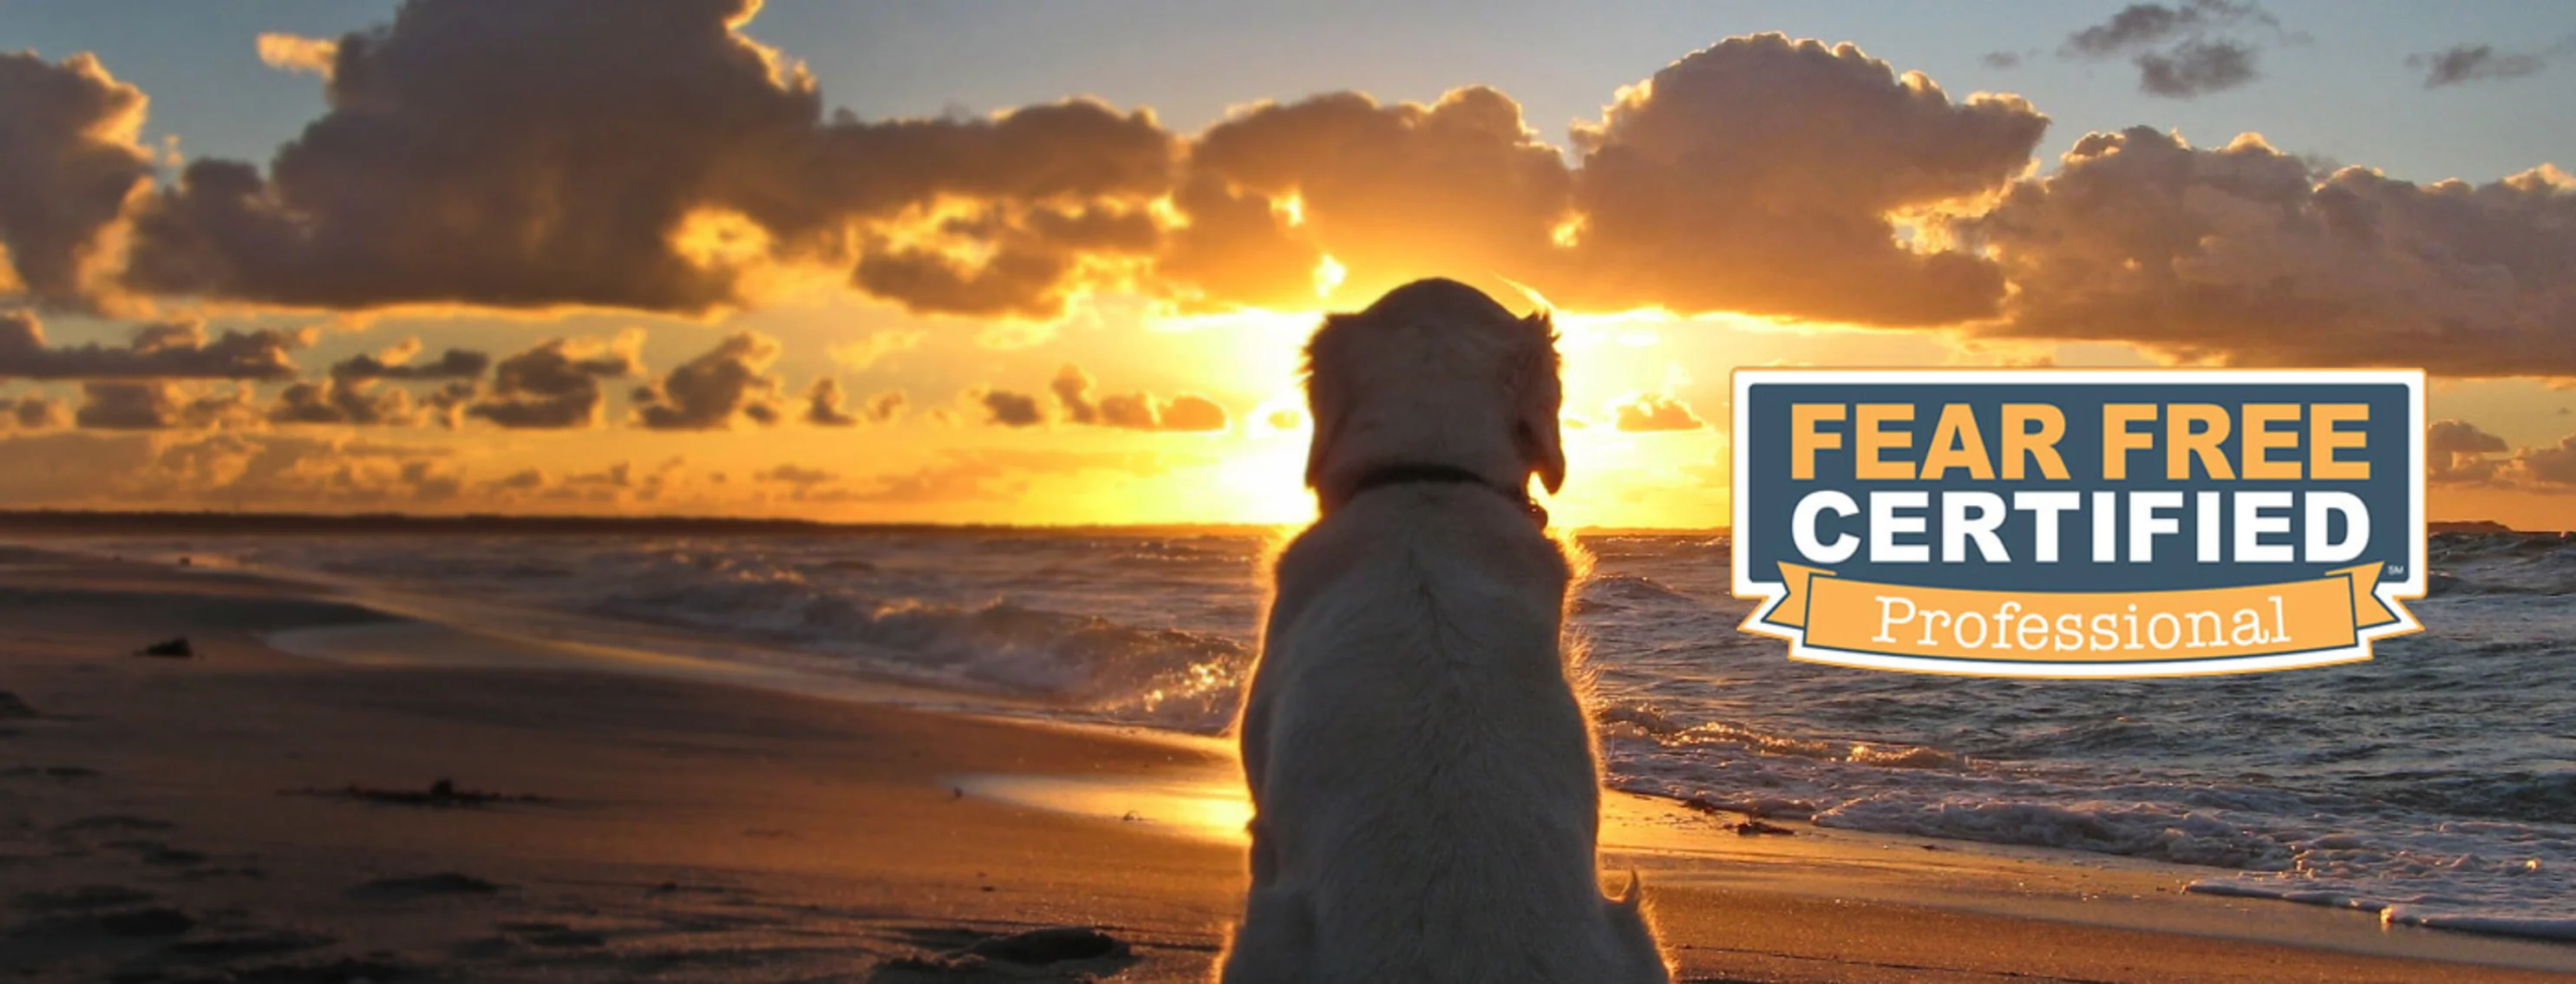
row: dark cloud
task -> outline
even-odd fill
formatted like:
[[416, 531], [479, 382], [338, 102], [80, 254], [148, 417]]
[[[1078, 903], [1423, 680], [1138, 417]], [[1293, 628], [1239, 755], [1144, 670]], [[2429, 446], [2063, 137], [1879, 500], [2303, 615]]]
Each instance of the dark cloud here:
[[2546, 486], [2576, 486], [2576, 435], [2568, 435], [2553, 446], [2524, 448], [2517, 451], [2507, 467], [2514, 478], [2528, 484]]
[[2172, 98], [2187, 98], [2238, 87], [2258, 78], [2256, 44], [2228, 34], [2248, 28], [2268, 28], [2276, 37], [2282, 34], [2279, 21], [2255, 3], [2224, 0], [2188, 0], [2174, 5], [2147, 3], [2127, 5], [2106, 21], [2074, 32], [2059, 50], [2063, 57], [2093, 59], [2129, 56], [2140, 73], [2140, 90], [2148, 94]]
[[1176, 234], [1158, 269], [1208, 298], [1254, 304], [1311, 306], [1316, 296], [1314, 270], [1327, 252], [1349, 270], [1355, 292], [1374, 292], [1432, 272], [1496, 270], [1534, 279], [1554, 263], [1551, 232], [1571, 204], [1572, 180], [1561, 153], [1523, 125], [1519, 105], [1493, 88], [1455, 89], [1430, 106], [1407, 103], [1383, 105], [1355, 91], [1323, 95], [1288, 104], [1261, 104], [1226, 119], [1202, 134], [1190, 148], [1187, 183], [1174, 201], [1191, 223]]
[[901, 413], [906, 396], [900, 391], [886, 391], [873, 395], [861, 406], [854, 409], [846, 406], [846, 397], [838, 383], [833, 377], [825, 376], [816, 379], [805, 395], [804, 421], [815, 426], [836, 427], [854, 426], [860, 423], [888, 423]]
[[907, 395], [901, 390], [889, 390], [873, 394], [864, 404], [864, 415], [867, 420], [874, 423], [886, 423], [892, 421], [902, 414], [907, 404]]
[[2237, 87], [2255, 79], [2255, 48], [2225, 40], [2194, 40], [2180, 45], [2170, 53], [2150, 53], [2138, 55], [2136, 62], [2141, 72], [2140, 83], [2142, 90], [2150, 94], [2178, 98], [2187, 98]]
[[2429, 425], [2426, 436], [2427, 480], [2434, 484], [2482, 484], [2493, 480], [2501, 463], [2489, 456], [2506, 453], [2510, 448], [2501, 437], [2488, 433], [2466, 421], [2442, 420]]
[[[695, 313], [748, 303], [745, 274], [775, 261], [851, 264], [849, 231], [924, 210], [947, 195], [1018, 206], [1097, 196], [1152, 197], [1165, 183], [1174, 141], [1149, 118], [1079, 101], [1025, 108], [995, 117], [866, 122], [822, 113], [822, 96], [804, 68], [736, 32], [758, 6], [751, 0], [673, 0], [649, 5], [410, 0], [387, 25], [329, 42], [326, 93], [331, 106], [263, 170], [243, 162], [201, 159], [138, 212], [128, 281], [144, 291], [330, 307], [452, 302], [498, 307], [603, 306]], [[924, 310], [1034, 311], [1060, 269], [1032, 271], [1023, 243], [1046, 240], [1043, 221], [1011, 223], [1002, 273], [956, 272], [871, 233], [855, 282]], [[974, 287], [1014, 295], [1012, 303], [980, 301]]]
[[79, 428], [107, 430], [197, 430], [254, 428], [262, 419], [247, 390], [238, 388], [222, 393], [200, 393], [178, 384], [163, 381], [123, 382], [94, 381], [81, 384], [85, 400], [74, 415]]
[[686, 459], [674, 457], [648, 469], [639, 467], [631, 461], [621, 461], [595, 471], [573, 472], [557, 476], [542, 469], [525, 469], [474, 484], [478, 496], [481, 500], [513, 502], [526, 501], [583, 505], [595, 507], [648, 505], [674, 497], [686, 484]]
[[53, 65], [30, 53], [0, 54], [0, 241], [10, 268], [0, 274], [0, 296], [18, 291], [49, 307], [90, 308], [96, 297], [90, 269], [101, 232], [118, 220], [131, 196], [151, 182], [152, 156], [136, 142], [148, 103], [141, 90], [113, 78], [91, 54], [79, 54]]
[[431, 391], [421, 399], [420, 406], [423, 413], [430, 421], [451, 430], [459, 428], [469, 409], [482, 392], [477, 382], [468, 380], [448, 383]]
[[59, 431], [0, 440], [0, 456], [47, 462], [46, 468], [0, 469], [0, 500], [21, 507], [136, 508], [206, 508], [210, 503], [257, 508], [394, 508], [437, 505], [453, 501], [464, 487], [461, 472], [445, 451], [345, 436], [234, 431], [186, 433], [102, 433], [95, 431]]
[[875, 122], [822, 113], [822, 95], [801, 67], [735, 32], [751, 13], [749, 0], [675, 0], [641, 16], [612, 5], [411, 0], [387, 26], [327, 42], [274, 38], [274, 59], [324, 72], [331, 109], [262, 167], [202, 159], [133, 209], [126, 283], [143, 292], [351, 309], [420, 302], [509, 307], [589, 305], [695, 313], [753, 303], [748, 284], [780, 262], [843, 270], [855, 288], [923, 313], [1044, 319], [1089, 284], [1129, 286], [1198, 306], [1310, 307], [1335, 288], [1361, 296], [1432, 273], [1515, 280], [1584, 307], [1720, 310], [1888, 325], [1947, 324], [1988, 314], [2003, 290], [1986, 263], [1888, 219], [1991, 191], [2023, 169], [2046, 120], [2015, 97], [1976, 96], [1956, 105], [1934, 85], [1859, 53], [1771, 35], [1731, 39], [1668, 67], [1576, 133], [1580, 169], [1524, 123], [1518, 104], [1490, 87], [1459, 88], [1431, 104], [1383, 104], [1355, 91], [1250, 107], [1185, 140], [1138, 113], [1077, 99], [994, 114]]
[[2247, 136], [2223, 148], [2197, 149], [2166, 133], [2139, 128], [2085, 137], [2065, 156], [2058, 172], [2019, 184], [1997, 209], [1960, 227], [1963, 237], [1990, 250], [2016, 289], [2004, 319], [1983, 331], [2010, 336], [2129, 342], [2178, 358], [2258, 365], [2378, 365], [2422, 368], [2453, 376], [2576, 376], [2576, 180], [2548, 166], [2483, 186], [2451, 180], [2422, 186], [2352, 166], [2318, 180], [2306, 162]]
[[64, 426], [71, 422], [71, 416], [62, 401], [35, 394], [29, 394], [13, 398], [0, 398], [0, 430], [38, 430]]
[[589, 339], [553, 339], [499, 361], [495, 369], [491, 391], [465, 407], [464, 413], [508, 428], [553, 429], [597, 426], [605, 400], [601, 380], [628, 378], [643, 371], [635, 351], [642, 341], [640, 333], [629, 333], [612, 342]]
[[708, 352], [677, 366], [665, 377], [633, 391], [636, 421], [655, 430], [706, 430], [730, 428], [738, 416], [762, 425], [775, 424], [782, 416], [782, 380], [766, 372], [779, 353], [777, 341], [753, 330], [732, 334]]
[[2023, 58], [2021, 54], [2009, 51], [1993, 51], [1982, 56], [1980, 60], [1982, 64], [1989, 68], [2004, 70], [2017, 68], [2022, 64]]
[[409, 362], [421, 349], [420, 342], [415, 338], [405, 341], [383, 354], [361, 354], [330, 366], [330, 375], [336, 378], [352, 380], [369, 379], [418, 380], [471, 379], [480, 377], [490, 364], [490, 357], [482, 352], [450, 348], [437, 360], [425, 363]]
[[2116, 56], [2170, 41], [2192, 37], [2213, 28], [2231, 26], [2249, 17], [2268, 18], [2253, 3], [2231, 3], [2224, 0], [2188, 0], [2172, 6], [2152, 3], [2134, 4], [2124, 7], [2105, 22], [2079, 30], [2068, 38], [2062, 51], [2075, 55], [2098, 57]]
[[549, 483], [546, 475], [542, 470], [531, 468], [518, 471], [499, 479], [489, 482], [485, 487], [487, 491], [500, 492], [530, 492], [545, 488]]
[[837, 381], [830, 376], [816, 378], [805, 396], [807, 407], [803, 418], [809, 424], [828, 427], [849, 427], [859, 423], [859, 417], [844, 409], [845, 398]]
[[988, 423], [1017, 428], [1033, 426], [1045, 422], [1045, 415], [1037, 399], [1031, 395], [1001, 390], [988, 390], [975, 397], [988, 413]]
[[1067, 364], [1061, 368], [1056, 376], [1050, 381], [1049, 388], [1063, 409], [1068, 420], [1078, 424], [1095, 424], [1100, 422], [1099, 410], [1089, 394], [1094, 384], [1089, 375], [1075, 365]]
[[339, 424], [369, 426], [408, 426], [420, 420], [407, 393], [399, 388], [374, 386], [364, 381], [334, 377], [312, 382], [298, 382], [283, 389], [276, 404], [267, 412], [268, 421], [278, 424]]
[[2500, 51], [2490, 44], [2462, 44], [2438, 51], [2410, 55], [2406, 60], [2407, 66], [2425, 71], [2423, 85], [2427, 90], [2475, 81], [2506, 80], [2535, 74], [2547, 68], [2550, 60], [2576, 45], [2575, 39], [2545, 51], [2535, 52], [2514, 52]]
[[1077, 366], [1067, 363], [1051, 381], [1049, 387], [1070, 423], [1137, 430], [1218, 431], [1228, 427], [1228, 416], [1223, 407], [1199, 395], [1184, 394], [1165, 401], [1144, 393], [1115, 394], [1094, 399], [1092, 378]]
[[0, 313], [0, 378], [57, 379], [206, 379], [269, 380], [292, 378], [298, 373], [289, 353], [303, 344], [297, 336], [275, 330], [227, 331], [210, 341], [201, 323], [190, 321], [157, 323], [136, 327], [129, 345], [120, 347], [91, 344], [75, 347], [49, 347], [40, 322], [31, 312]]
[[1919, 73], [1902, 76], [1848, 44], [1831, 48], [1774, 34], [1732, 39], [1677, 61], [1611, 106], [1602, 122], [1579, 128], [1575, 136], [1583, 155], [1574, 201], [1585, 217], [1578, 234], [1582, 274], [1570, 287], [1534, 280], [1555, 303], [1596, 310], [1658, 304], [1684, 311], [1719, 310], [1885, 325], [1944, 324], [1989, 316], [2004, 293], [2002, 279], [1991, 264], [1969, 252], [1907, 248], [1888, 216], [1999, 190], [2025, 169], [2048, 120], [2017, 97], [1979, 94], [1957, 104]]
[[1892, 325], [1947, 324], [1990, 314], [2003, 289], [1989, 264], [1889, 219], [1991, 192], [2023, 169], [2046, 120], [2015, 97], [1976, 96], [1956, 105], [1935, 85], [1859, 53], [1773, 35], [1728, 40], [1668, 67], [1576, 133], [1581, 168], [1527, 126], [1514, 100], [1490, 87], [1459, 88], [1431, 104], [1383, 104], [1355, 91], [1250, 107], [1185, 140], [1152, 119], [1080, 99], [993, 114], [874, 122], [822, 112], [822, 95], [801, 67], [739, 34], [750, 0], [676, 0], [639, 15], [613, 5], [410, 0], [386, 26], [328, 41], [273, 38], [271, 59], [323, 73], [330, 107], [266, 166], [202, 159], [131, 209], [126, 284], [141, 292], [351, 309], [423, 302], [509, 307], [588, 305], [696, 313], [754, 302], [748, 284], [781, 262], [844, 270], [855, 288], [927, 314], [1049, 318], [1086, 284], [1126, 285], [1196, 306], [1310, 307], [1334, 288], [1361, 296], [1435, 272], [1517, 281], [1584, 308], [1674, 307]]
[[947, 220], [938, 227], [938, 241], [950, 246], [980, 244], [993, 255], [972, 263], [937, 247], [873, 244], [853, 272], [853, 283], [868, 292], [892, 300], [917, 313], [993, 316], [1047, 317], [1058, 312], [1087, 257], [1141, 256], [1153, 252], [1162, 234], [1141, 204], [1129, 209], [1098, 205], [1076, 210], [987, 207], [980, 216]]
[[1684, 403], [1661, 394], [1647, 393], [1615, 408], [1616, 429], [1630, 432], [1655, 432], [1697, 430], [1708, 426]]
[[827, 470], [802, 467], [791, 462], [752, 472], [751, 479], [756, 482], [793, 485], [801, 488], [837, 482], [841, 477], [839, 473]]

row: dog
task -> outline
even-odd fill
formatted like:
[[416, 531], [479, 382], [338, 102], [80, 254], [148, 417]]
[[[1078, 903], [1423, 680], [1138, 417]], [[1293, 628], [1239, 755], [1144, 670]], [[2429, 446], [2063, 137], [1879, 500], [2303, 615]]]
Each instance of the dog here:
[[1251, 888], [1217, 973], [1221, 984], [1574, 984], [1664, 984], [1670, 979], [1632, 876], [1621, 898], [1604, 897], [1596, 868], [1600, 772], [1587, 714], [1568, 676], [1562, 628], [1572, 565], [1525, 489], [1534, 474], [1552, 494], [1564, 481], [1557, 351], [1549, 316], [1516, 317], [1480, 291], [1450, 280], [1423, 280], [1395, 289], [1360, 313], [1329, 315], [1305, 352], [1308, 396], [1314, 424], [1305, 480], [1318, 496], [1321, 517], [1278, 554], [1263, 644], [1236, 727], [1252, 803]]

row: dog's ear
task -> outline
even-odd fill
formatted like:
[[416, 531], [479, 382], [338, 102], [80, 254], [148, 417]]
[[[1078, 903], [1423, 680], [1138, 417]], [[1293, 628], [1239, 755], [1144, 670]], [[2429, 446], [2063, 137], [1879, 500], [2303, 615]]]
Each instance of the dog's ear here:
[[1563, 482], [1566, 470], [1559, 419], [1562, 399], [1559, 358], [1555, 347], [1556, 337], [1549, 312], [1543, 310], [1526, 317], [1522, 323], [1527, 333], [1526, 348], [1516, 372], [1514, 443], [1523, 460], [1550, 494], [1557, 492]]
[[1333, 329], [1344, 322], [1343, 316], [1333, 315], [1326, 318], [1324, 324], [1310, 341], [1306, 350], [1303, 371], [1307, 391], [1309, 415], [1312, 428], [1304, 481], [1309, 488], [1316, 488], [1329, 461], [1344, 411], [1338, 386], [1327, 380], [1318, 372], [1337, 336]]

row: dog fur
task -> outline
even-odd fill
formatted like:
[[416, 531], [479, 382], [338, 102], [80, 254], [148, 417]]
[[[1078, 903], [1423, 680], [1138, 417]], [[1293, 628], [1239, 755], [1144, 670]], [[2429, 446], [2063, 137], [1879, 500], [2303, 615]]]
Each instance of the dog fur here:
[[[1252, 802], [1252, 886], [1218, 973], [1222, 984], [1505, 984], [1638, 984], [1670, 980], [1632, 878], [1623, 898], [1604, 898], [1598, 878], [1599, 769], [1588, 718], [1568, 674], [1561, 632], [1572, 564], [1523, 503], [1532, 474], [1554, 492], [1565, 472], [1557, 420], [1561, 399], [1552, 327], [1544, 313], [1518, 319], [1480, 292], [1449, 280], [1425, 280], [1394, 290], [1360, 314], [1331, 316], [1307, 348], [1308, 390], [1315, 426], [1307, 473], [1323, 515], [1280, 553], [1261, 655], [1237, 726]], [[1461, 468], [1482, 480], [1396, 483], [1353, 494], [1374, 469], [1426, 466]]]

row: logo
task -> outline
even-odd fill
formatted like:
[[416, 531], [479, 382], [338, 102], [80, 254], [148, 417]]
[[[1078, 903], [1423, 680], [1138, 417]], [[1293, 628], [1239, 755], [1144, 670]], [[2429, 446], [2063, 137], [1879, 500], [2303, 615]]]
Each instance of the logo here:
[[1735, 595], [1761, 602], [1742, 628], [1788, 640], [1792, 659], [1878, 669], [2023, 677], [2132, 677], [2282, 670], [2370, 659], [2372, 641], [2421, 629], [2400, 601], [2425, 593], [2423, 374], [2411, 371], [1993, 370], [1757, 370], [1734, 373], [1732, 566]]

